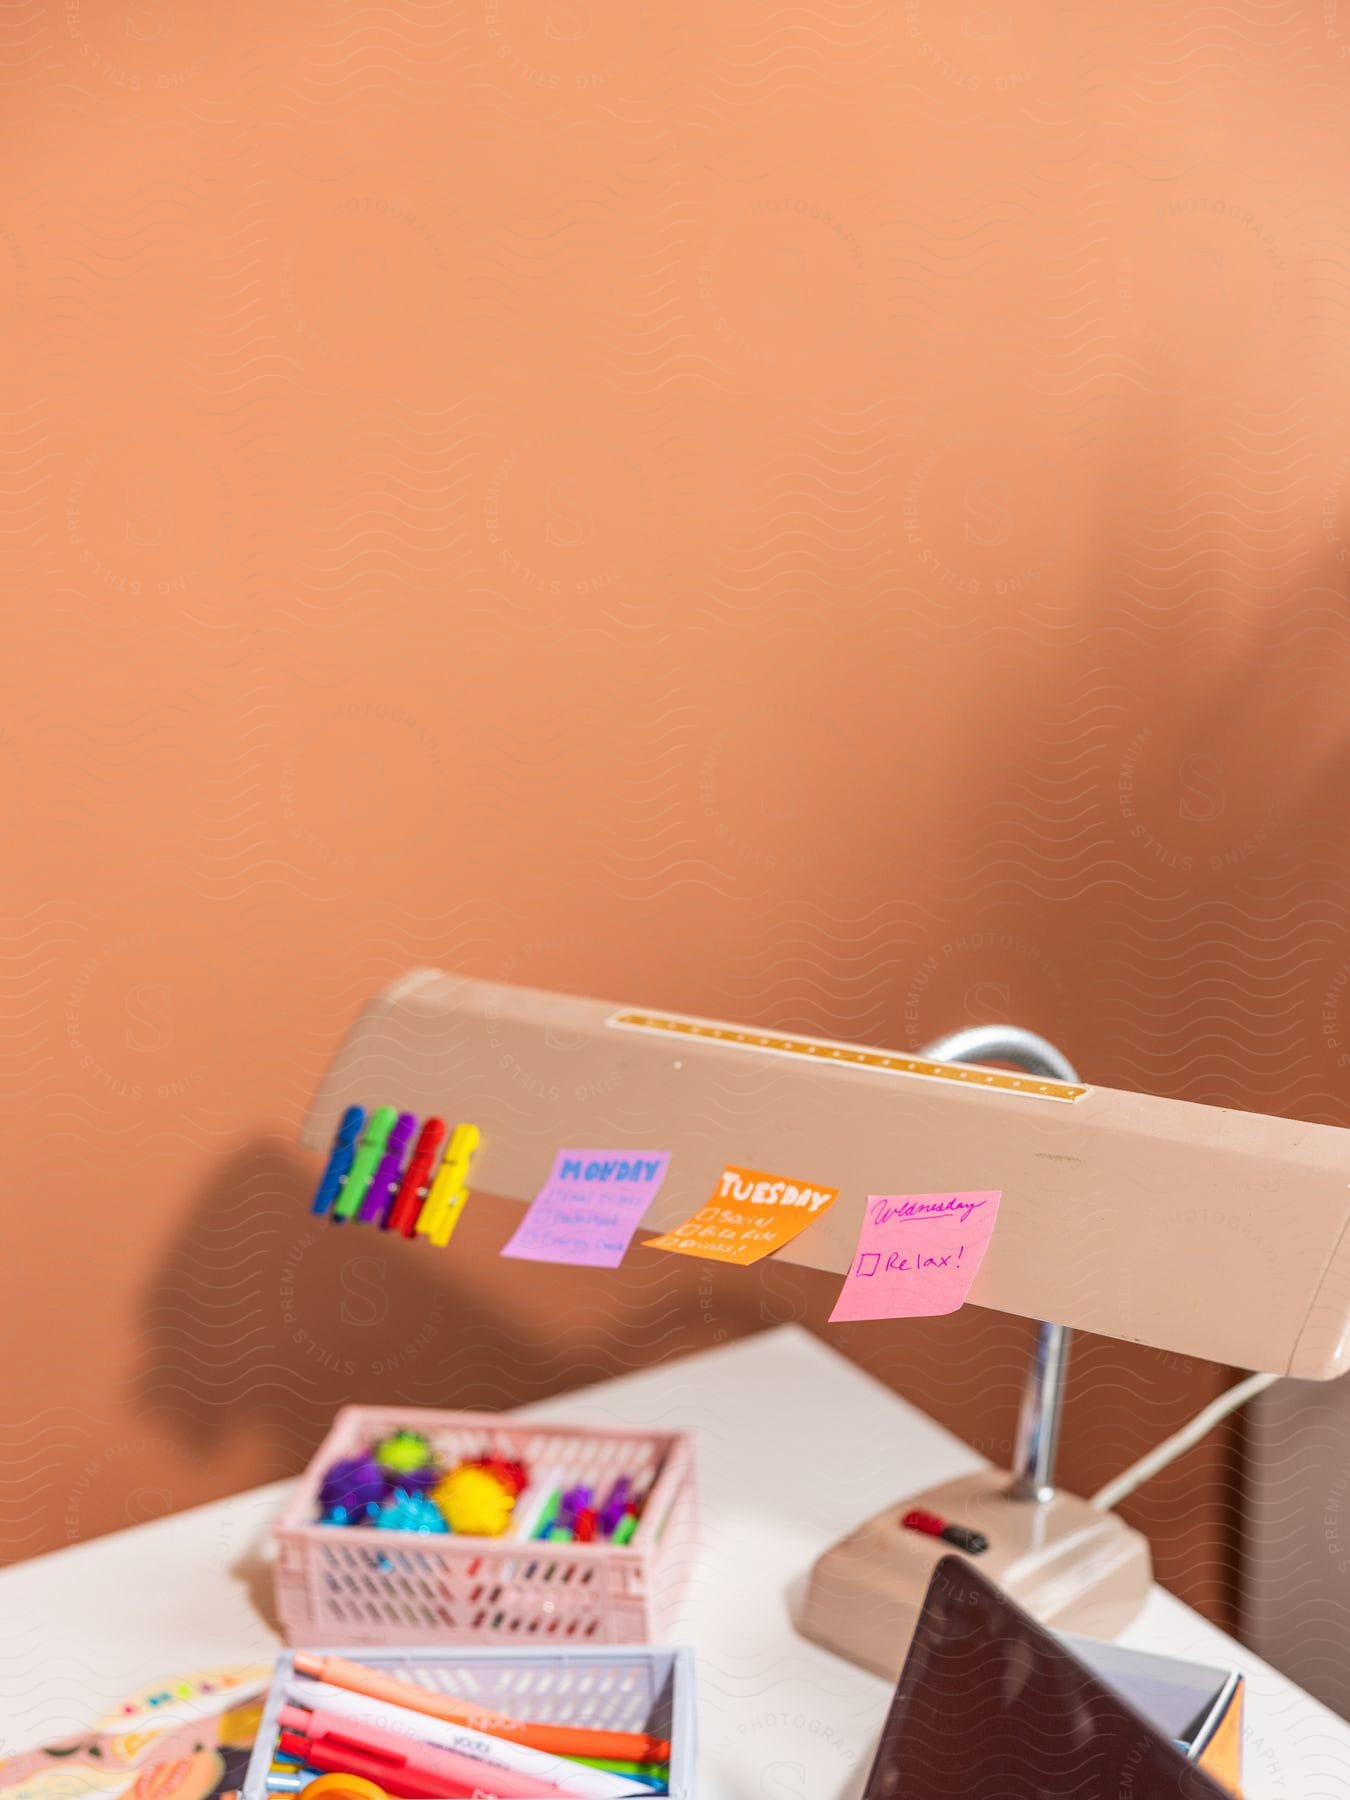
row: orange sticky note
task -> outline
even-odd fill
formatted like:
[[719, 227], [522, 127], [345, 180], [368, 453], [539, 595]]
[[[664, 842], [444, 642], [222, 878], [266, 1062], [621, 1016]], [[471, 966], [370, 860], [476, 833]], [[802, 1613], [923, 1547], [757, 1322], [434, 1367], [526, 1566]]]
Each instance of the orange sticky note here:
[[745, 1265], [758, 1261], [793, 1239], [837, 1199], [838, 1190], [727, 1164], [709, 1200], [693, 1217], [659, 1237], [644, 1241], [644, 1246], [716, 1261]]

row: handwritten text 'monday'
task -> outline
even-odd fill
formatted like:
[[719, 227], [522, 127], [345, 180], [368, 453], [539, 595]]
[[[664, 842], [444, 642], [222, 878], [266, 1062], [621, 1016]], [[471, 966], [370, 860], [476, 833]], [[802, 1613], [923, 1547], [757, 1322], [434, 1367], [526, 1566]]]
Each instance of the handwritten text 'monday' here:
[[590, 1161], [584, 1164], [579, 1158], [565, 1158], [557, 1174], [557, 1179], [568, 1181], [600, 1182], [613, 1180], [619, 1182], [655, 1181], [663, 1170], [663, 1161], [647, 1159]]

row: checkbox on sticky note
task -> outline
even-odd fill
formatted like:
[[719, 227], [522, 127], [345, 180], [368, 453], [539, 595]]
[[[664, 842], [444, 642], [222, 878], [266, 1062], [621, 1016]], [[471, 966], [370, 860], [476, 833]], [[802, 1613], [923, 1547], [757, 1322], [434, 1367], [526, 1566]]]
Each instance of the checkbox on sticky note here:
[[862, 1252], [859, 1256], [856, 1277], [873, 1277], [877, 1272], [880, 1262], [880, 1252]]

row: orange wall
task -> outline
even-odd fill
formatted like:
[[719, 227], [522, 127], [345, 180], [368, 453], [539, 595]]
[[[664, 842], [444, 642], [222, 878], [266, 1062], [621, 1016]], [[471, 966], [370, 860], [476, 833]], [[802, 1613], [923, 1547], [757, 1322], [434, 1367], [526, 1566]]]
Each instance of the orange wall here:
[[[293, 1468], [344, 1392], [485, 1403], [804, 1310], [797, 1289], [655, 1280], [621, 1344], [597, 1288], [575, 1339], [538, 1314], [550, 1290], [490, 1257], [506, 1226], [485, 1207], [453, 1269], [303, 1259], [305, 1164], [285, 1149], [326, 1056], [370, 987], [413, 962], [912, 1046], [966, 1021], [1010, 1017], [1059, 1039], [1093, 1080], [1343, 1120], [1350, 1050], [1346, 800], [1350, 204], [1343, 184], [1350, 21], [1327, 7], [1122, 9], [878, 3], [640, 6], [613, 0], [200, 3], [196, 0], [12, 0], [0, 22], [6, 177], [0, 211], [0, 565], [10, 600], [0, 740], [6, 844], [1, 1073], [10, 1111], [0, 1529], [14, 1557]], [[1133, 1367], [1124, 1407], [1154, 1421], [1179, 1377], [1162, 1358]], [[1015, 1375], [972, 1361], [1007, 1436]]]

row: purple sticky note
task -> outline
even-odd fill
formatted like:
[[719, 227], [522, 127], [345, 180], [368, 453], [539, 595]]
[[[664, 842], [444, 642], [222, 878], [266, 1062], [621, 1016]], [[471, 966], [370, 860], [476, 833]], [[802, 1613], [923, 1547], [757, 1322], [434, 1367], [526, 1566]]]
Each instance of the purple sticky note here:
[[868, 1196], [854, 1257], [830, 1318], [834, 1321], [930, 1316], [949, 1313], [961, 1307], [991, 1239], [1001, 1196], [1000, 1190], [954, 1193]]
[[501, 1255], [528, 1260], [609, 1268], [618, 1267], [642, 1218], [660, 1188], [670, 1160], [670, 1152], [618, 1150], [562, 1149], [557, 1153], [552, 1171]]

